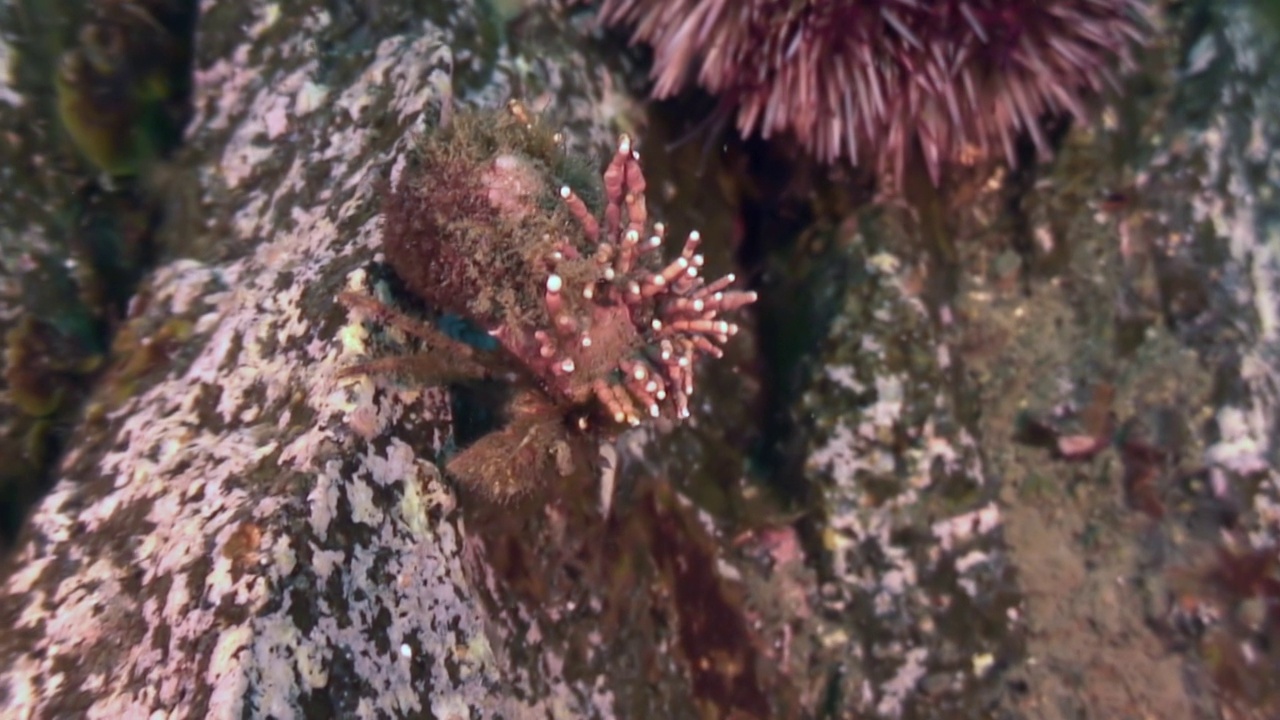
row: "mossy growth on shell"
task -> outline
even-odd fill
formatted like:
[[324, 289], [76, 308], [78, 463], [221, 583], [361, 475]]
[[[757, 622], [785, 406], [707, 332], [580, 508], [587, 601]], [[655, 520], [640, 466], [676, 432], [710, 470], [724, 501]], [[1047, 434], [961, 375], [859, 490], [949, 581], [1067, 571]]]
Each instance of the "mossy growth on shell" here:
[[563, 275], [587, 278], [594, 269], [587, 260], [594, 249], [584, 244], [578, 226], [558, 194], [561, 187], [568, 186], [596, 212], [603, 201], [598, 173], [589, 162], [565, 153], [561, 136], [525, 113], [502, 110], [461, 112], [419, 142], [385, 203], [383, 221], [384, 250], [388, 262], [408, 289], [433, 307], [466, 317], [489, 329], [504, 326], [529, 328], [548, 324], [543, 297], [549, 259], [559, 248], [572, 247], [581, 257], [558, 261], [556, 270]]
[[505, 505], [573, 481], [579, 484], [590, 480], [595, 470], [595, 451], [587, 436], [575, 430], [567, 417], [558, 412], [546, 398], [535, 392], [522, 391], [513, 400], [507, 411], [507, 424], [475, 441], [466, 451], [456, 456], [448, 465], [448, 472], [470, 490], [475, 491], [490, 502]]

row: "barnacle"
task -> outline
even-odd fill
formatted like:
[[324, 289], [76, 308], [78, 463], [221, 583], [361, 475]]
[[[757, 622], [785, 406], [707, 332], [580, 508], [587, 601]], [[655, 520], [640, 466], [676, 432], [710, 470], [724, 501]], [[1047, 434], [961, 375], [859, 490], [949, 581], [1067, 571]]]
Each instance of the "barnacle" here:
[[544, 483], [547, 476], [575, 474], [591, 465], [583, 456], [586, 436], [608, 438], [649, 418], [688, 418], [696, 361], [705, 354], [716, 358], [739, 327], [723, 316], [755, 301], [756, 293], [731, 289], [733, 274], [710, 282], [701, 276], [700, 234], [689, 233], [678, 256], [664, 263], [661, 252], [668, 229], [661, 223], [650, 224], [644, 195], [645, 179], [631, 137], [622, 135], [598, 185], [584, 170], [582, 162], [564, 152], [560, 135], [545, 129], [517, 103], [504, 113], [460, 115], [424, 142], [390, 194], [382, 220], [386, 261], [407, 288], [436, 309], [461, 315], [488, 332], [500, 345], [496, 354], [476, 351], [373, 301], [344, 295], [344, 300], [400, 327], [434, 347], [434, 354], [377, 360], [355, 367], [352, 372], [395, 372], [427, 367], [427, 377], [495, 377], [514, 372], [522, 386], [510, 408], [508, 425], [473, 444], [449, 462], [448, 470], [466, 486], [478, 488], [492, 499], [508, 500]]

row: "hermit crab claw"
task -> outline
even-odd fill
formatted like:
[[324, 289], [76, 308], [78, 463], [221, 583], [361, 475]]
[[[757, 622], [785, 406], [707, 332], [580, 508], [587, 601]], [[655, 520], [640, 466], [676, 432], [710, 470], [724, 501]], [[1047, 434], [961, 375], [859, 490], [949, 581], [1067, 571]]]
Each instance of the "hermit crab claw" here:
[[582, 460], [575, 457], [575, 443], [560, 416], [538, 399], [527, 396], [523, 401], [517, 400], [513, 405], [515, 415], [506, 426], [479, 439], [448, 462], [447, 471], [465, 487], [498, 504], [505, 504], [517, 501], [547, 486], [552, 480], [565, 478], [584, 468]]

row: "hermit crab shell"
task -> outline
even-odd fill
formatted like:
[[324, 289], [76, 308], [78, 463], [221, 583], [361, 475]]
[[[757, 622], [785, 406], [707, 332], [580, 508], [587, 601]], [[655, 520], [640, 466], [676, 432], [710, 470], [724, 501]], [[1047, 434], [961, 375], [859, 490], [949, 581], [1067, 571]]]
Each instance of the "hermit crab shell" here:
[[755, 301], [755, 293], [731, 290], [733, 275], [708, 283], [701, 275], [700, 234], [691, 231], [677, 256], [663, 260], [665, 225], [649, 222], [640, 158], [628, 136], [621, 137], [602, 177], [595, 178], [588, 163], [565, 154], [557, 135], [539, 126], [523, 112], [459, 115], [448, 127], [425, 139], [388, 199], [383, 228], [387, 260], [408, 288], [434, 307], [459, 314], [484, 327], [557, 403], [567, 406], [598, 403], [604, 417], [619, 426], [636, 425], [646, 418], [688, 416], [696, 361], [701, 354], [717, 357], [737, 326], [721, 317]]

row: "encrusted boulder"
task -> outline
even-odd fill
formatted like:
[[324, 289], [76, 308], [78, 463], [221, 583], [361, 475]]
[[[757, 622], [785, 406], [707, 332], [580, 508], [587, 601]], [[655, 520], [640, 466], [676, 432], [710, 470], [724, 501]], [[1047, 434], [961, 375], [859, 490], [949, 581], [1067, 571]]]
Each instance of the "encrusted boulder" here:
[[[409, 5], [390, 4], [368, 17], [348, 8], [337, 15], [310, 3], [235, 3], [203, 2], [193, 104], [186, 143], [158, 189], [169, 211], [160, 235], [167, 258], [140, 285], [116, 334], [115, 346], [57, 471], [57, 485], [34, 512], [0, 589], [0, 704], [19, 717], [144, 717], [161, 710], [171, 717], [437, 717], [608, 716], [610, 699], [592, 680], [560, 681], [552, 654], [529, 657], [518, 671], [488, 641], [479, 602], [464, 576], [454, 497], [430, 458], [449, 427], [449, 406], [441, 389], [377, 388], [371, 379], [338, 377], [365, 348], [369, 333], [334, 300], [341, 291], [373, 288], [365, 271], [378, 251], [379, 182], [430, 119], [454, 101], [502, 106], [518, 73], [525, 88], [568, 100], [556, 115], [590, 145], [613, 132], [585, 113], [600, 75], [570, 50], [515, 62], [494, 31], [503, 22], [457, 2], [440, 6], [431, 22]], [[483, 92], [455, 91], [454, 81], [477, 79]]]

